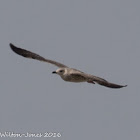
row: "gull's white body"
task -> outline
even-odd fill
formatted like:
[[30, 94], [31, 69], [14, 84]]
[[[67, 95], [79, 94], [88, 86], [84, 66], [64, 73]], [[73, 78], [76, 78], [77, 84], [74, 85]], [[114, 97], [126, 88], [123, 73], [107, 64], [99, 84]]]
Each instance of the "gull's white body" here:
[[[56, 70], [56, 72], [59, 76], [60, 74], [60, 76], [64, 81], [73, 82], [86, 82], [87, 80], [87, 79], [81, 76], [80, 78], [80, 75], [84, 72], [81, 72], [75, 69], [70, 68], [60, 68]], [[61, 71], [63, 69], [64, 71], [64, 73], [63, 74], [59, 73], [60, 69]]]
[[67, 66], [58, 62], [52, 60], [46, 59], [43, 57], [35, 53], [28, 51], [24, 49], [20, 48], [17, 47], [12, 44], [10, 44], [11, 49], [16, 53], [24, 57], [34, 59], [45, 62], [50, 63], [58, 67], [59, 67], [56, 71], [52, 72], [58, 74], [64, 81], [73, 82], [86, 82], [94, 84], [97, 83], [104, 86], [111, 88], [121, 88], [126, 86], [114, 84], [107, 81], [106, 80], [99, 77], [94, 76], [72, 68], [70, 68]]

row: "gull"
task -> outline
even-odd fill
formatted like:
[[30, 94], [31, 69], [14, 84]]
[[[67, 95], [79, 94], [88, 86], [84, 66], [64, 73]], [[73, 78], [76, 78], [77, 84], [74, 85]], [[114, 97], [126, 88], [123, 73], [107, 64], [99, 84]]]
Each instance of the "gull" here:
[[53, 74], [57, 74], [65, 81], [78, 83], [81, 82], [86, 82], [94, 84], [96, 83], [103, 86], [111, 88], [120, 88], [128, 86], [126, 85], [120, 85], [108, 82], [108, 81], [102, 78], [89, 74], [83, 72], [79, 70], [72, 68], [69, 67], [61, 63], [48, 59], [45, 58], [37, 54], [27, 50], [20, 48], [17, 47], [11, 43], [9, 44], [11, 48], [15, 53], [24, 57], [34, 59], [45, 62], [52, 64], [58, 67], [58, 69], [57, 70], [52, 72]]

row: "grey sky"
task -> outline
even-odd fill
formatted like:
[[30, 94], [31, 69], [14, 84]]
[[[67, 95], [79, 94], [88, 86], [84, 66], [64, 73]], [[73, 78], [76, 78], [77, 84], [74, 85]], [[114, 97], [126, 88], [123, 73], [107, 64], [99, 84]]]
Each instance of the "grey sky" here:
[[[0, 132], [8, 131], [18, 133], [22, 133], [59, 132], [62, 134], [62, 138], [49, 138], [52, 139], [83, 140], [87, 139], [104, 140], [140, 140], [140, 102], [139, 77], [140, 68], [139, 64], [140, 56], [140, 7], [139, 9], [140, 1], [134, 0], [119, 0], [115, 1], [109, 0], [83, 0], [72, 0], [68, 1], [64, 0], [26, 0], [22, 1], [16, 0], [0, 0], [0, 46], [1, 78], [0, 83], [1, 87], [0, 91], [1, 95], [0, 102]], [[55, 60], [88, 73], [104, 78], [117, 84], [128, 84], [128, 88], [116, 89], [111, 89], [96, 85], [85, 83], [76, 84], [64, 82], [59, 76], [50, 74], [52, 71], [57, 70], [55, 66], [32, 60], [26, 59], [15, 54], [10, 49], [9, 42], [23, 48], [37, 53], [49, 59]]]

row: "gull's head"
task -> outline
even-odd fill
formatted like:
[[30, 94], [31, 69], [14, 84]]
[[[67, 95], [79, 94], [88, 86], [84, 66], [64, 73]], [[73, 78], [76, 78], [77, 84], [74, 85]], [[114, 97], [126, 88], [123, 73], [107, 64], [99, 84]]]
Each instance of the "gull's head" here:
[[61, 68], [57, 69], [57, 70], [52, 72], [53, 74], [57, 74], [61, 76], [64, 75], [65, 71], [65, 68]]

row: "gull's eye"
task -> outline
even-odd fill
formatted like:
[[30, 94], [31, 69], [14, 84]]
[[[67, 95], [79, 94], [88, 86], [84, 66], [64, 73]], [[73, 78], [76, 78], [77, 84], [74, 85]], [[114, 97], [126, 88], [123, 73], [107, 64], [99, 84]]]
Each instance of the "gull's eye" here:
[[60, 72], [63, 72], [63, 70], [60, 70]]

